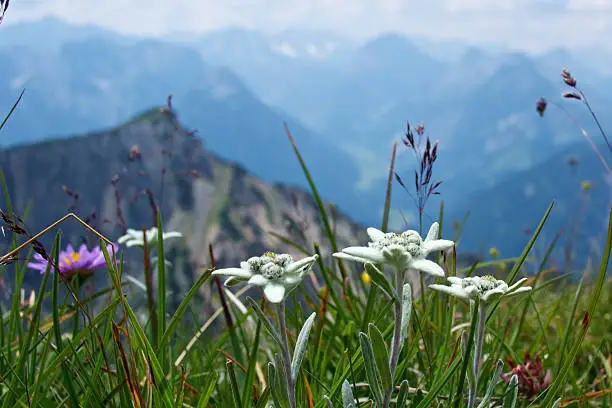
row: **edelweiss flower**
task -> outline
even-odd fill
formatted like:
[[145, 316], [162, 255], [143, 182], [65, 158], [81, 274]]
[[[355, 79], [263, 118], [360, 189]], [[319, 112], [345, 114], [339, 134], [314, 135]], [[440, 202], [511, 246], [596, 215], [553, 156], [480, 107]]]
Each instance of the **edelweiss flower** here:
[[451, 286], [437, 284], [429, 285], [430, 288], [436, 290], [467, 300], [474, 300], [478, 299], [482, 302], [486, 304], [503, 297], [511, 296], [530, 291], [532, 288], [528, 286], [519, 288], [528, 278], [521, 279], [513, 285], [509, 287], [503, 280], [498, 280], [491, 276], [486, 276], [479, 276], [463, 278], [455, 277], [447, 277], [448, 281], [451, 282]]
[[240, 268], [228, 268], [216, 270], [211, 275], [220, 275], [229, 276], [225, 283], [226, 286], [231, 284], [235, 281], [246, 281], [250, 284], [263, 287], [264, 293], [267, 299], [273, 303], [279, 303], [283, 301], [289, 293], [299, 285], [305, 275], [311, 268], [318, 258], [318, 254], [313, 256], [294, 261], [291, 255], [285, 254], [277, 254], [270, 252], [266, 252], [260, 257], [251, 257], [245, 262], [241, 262]]
[[[67, 244], [66, 250], [60, 251], [58, 268], [61, 274], [70, 280], [74, 275], [78, 275], [82, 278], [86, 278], [92, 275], [98, 269], [106, 267], [106, 261], [103, 253], [99, 246], [94, 247], [90, 252], [85, 244], [80, 245], [78, 252], [74, 250], [71, 244]], [[32, 269], [39, 270], [42, 275], [45, 272], [47, 267], [48, 261], [39, 254], [37, 252], [33, 257], [33, 262], [28, 263], [28, 267]], [[118, 249], [116, 244], [107, 246], [107, 251], [112, 258], [113, 251], [117, 252]], [[52, 265], [50, 272], [55, 271]]]
[[432, 224], [424, 241], [417, 231], [410, 230], [400, 233], [385, 233], [375, 228], [368, 228], [367, 232], [371, 240], [366, 247], [349, 247], [332, 255], [338, 258], [372, 264], [389, 264], [402, 269], [414, 269], [438, 276], [445, 276], [442, 268], [436, 263], [426, 259], [429, 253], [436, 251], [445, 250], [454, 246], [454, 241], [437, 239], [439, 228], [438, 222]]
[[[136, 246], [143, 247], [144, 245], [143, 234], [143, 230], [127, 229], [127, 233], [118, 239], [118, 244], [124, 244], [128, 247]], [[146, 236], [147, 246], [150, 248], [157, 244], [158, 233], [158, 229], [156, 227], [152, 227], [152, 228], [146, 231]], [[164, 241], [169, 238], [181, 237], [184, 235], [179, 232], [163, 232], [163, 239]]]

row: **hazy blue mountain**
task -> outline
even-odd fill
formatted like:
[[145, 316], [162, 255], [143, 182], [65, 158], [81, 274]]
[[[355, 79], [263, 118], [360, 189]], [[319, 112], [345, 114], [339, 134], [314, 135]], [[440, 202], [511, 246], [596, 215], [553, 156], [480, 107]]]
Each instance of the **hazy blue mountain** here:
[[293, 88], [308, 84], [312, 80], [329, 76], [331, 72], [327, 67], [328, 60], [337, 58], [350, 49], [350, 43], [345, 39], [335, 34], [325, 31], [289, 30], [273, 35], [267, 35], [255, 30], [231, 28], [208, 33], [195, 39], [184, 39], [185, 43], [199, 50], [205, 60], [212, 61], [216, 64], [229, 66], [253, 89], [264, 102], [283, 107], [282, 101], [293, 93]]
[[265, 105], [229, 69], [212, 67], [203, 62], [198, 52], [190, 48], [151, 40], [123, 46], [107, 40], [94, 39], [86, 41], [66, 43], [57, 55], [46, 58], [26, 67], [15, 62], [13, 53], [0, 53], [7, 63], [13, 76], [4, 76], [2, 80], [0, 103], [6, 111], [17, 95], [19, 88], [11, 85], [22, 77], [27, 89], [21, 104], [2, 133], [1, 144], [6, 145], [42, 140], [48, 137], [81, 133], [122, 122], [155, 103], [164, 102], [169, 94], [173, 94], [175, 107], [187, 123], [196, 128], [208, 147], [214, 152], [229, 160], [235, 161], [266, 180], [306, 185], [306, 181], [283, 129], [283, 122], [287, 121], [298, 145], [309, 165], [322, 193], [327, 197], [332, 197], [338, 205], [345, 208], [354, 201], [353, 186], [351, 175], [356, 173], [356, 167], [350, 157], [325, 139], [309, 131], [289, 115], [282, 115]]
[[[556, 234], [563, 228], [564, 232], [553, 258], [557, 262], [564, 262], [568, 245], [579, 255], [573, 267], [583, 267], [588, 253], [596, 255], [603, 250], [610, 206], [612, 202], [612, 179], [606, 176], [604, 168], [587, 142], [583, 141], [571, 144], [548, 159], [527, 170], [514, 173], [492, 188], [484, 188], [450, 204], [448, 216], [452, 220], [461, 220], [467, 210], [471, 212], [463, 232], [459, 248], [487, 252], [490, 247], [497, 247], [505, 257], [519, 255], [550, 204], [554, 199], [555, 205], [536, 248], [541, 256]], [[592, 187], [588, 192], [581, 189], [581, 181], [589, 181]], [[599, 145], [600, 151], [610, 160], [605, 146]], [[452, 234], [451, 222], [446, 224], [445, 233]], [[575, 165], [570, 165], [570, 159], [575, 160]]]
[[127, 42], [137, 40], [94, 25], [80, 25], [69, 23], [57, 18], [48, 16], [38, 20], [17, 23], [13, 24], [7, 22], [0, 25], [0, 49], [8, 47], [22, 46], [35, 50], [45, 52], [55, 52], [64, 44], [71, 41], [76, 41], [94, 38]]
[[[472, 192], [493, 187], [517, 172], [537, 166], [576, 141], [585, 142], [579, 130], [565, 113], [551, 105], [543, 119], [535, 112], [535, 102], [542, 96], [563, 104], [595, 138], [597, 134], [587, 113], [577, 101], [559, 100], [564, 87], [556, 65], [575, 54], [560, 49], [538, 56], [472, 47], [459, 47], [454, 57], [443, 58], [423, 47], [423, 41], [394, 34], [381, 35], [357, 46], [329, 32], [295, 30], [268, 36], [252, 30], [227, 29], [192, 39], [173, 37], [172, 41], [119, 41], [98, 36], [81, 41], [65, 41], [56, 52], [41, 52], [20, 46], [0, 48], [0, 60], [4, 74], [0, 82], [0, 111], [7, 111], [24, 85], [27, 89], [23, 102], [0, 137], [0, 143], [8, 144], [79, 133], [118, 124], [174, 93], [175, 106], [185, 124], [198, 129], [208, 148], [264, 178], [305, 186], [305, 181], [283, 130], [282, 121], [287, 121], [324, 197], [333, 201], [357, 221], [370, 225], [380, 225], [391, 146], [405, 131], [406, 121], [425, 124], [428, 135], [440, 142], [434, 179], [443, 181], [441, 196], [448, 206]], [[576, 65], [575, 73], [606, 128], [612, 128], [612, 120], [602, 113], [612, 102], [612, 80], [601, 75], [582, 80], [588, 61], [575, 57], [568, 62]], [[413, 154], [401, 145], [395, 168], [409, 182], [417, 165]], [[394, 208], [401, 209], [414, 221], [413, 201], [395, 183]], [[436, 197], [429, 204], [427, 217], [435, 217], [439, 201]]]
[[[487, 182], [494, 183], [498, 176], [513, 170], [526, 168], [553, 153], [556, 145], [560, 145], [562, 140], [576, 140], [576, 132], [566, 126], [557, 126], [555, 112], [551, 112], [544, 121], [535, 111], [535, 102], [542, 96], [556, 93], [556, 88], [545, 78], [540, 75], [535, 64], [525, 55], [518, 54], [510, 57], [481, 85], [468, 94], [461, 109], [461, 119], [456, 123], [452, 136], [444, 141], [445, 149], [452, 156], [459, 154], [469, 155], [470, 160], [448, 163], [456, 173], [466, 172], [477, 175], [478, 179], [488, 178]], [[487, 169], [486, 175], [481, 169]]]
[[586, 61], [582, 60], [565, 48], [556, 48], [540, 54], [534, 57], [535, 61], [538, 63], [541, 73], [549, 79], [557, 80], [559, 79], [562, 68], [567, 68], [572, 71], [573, 75], [583, 78], [588, 78], [596, 81], [601, 75]]

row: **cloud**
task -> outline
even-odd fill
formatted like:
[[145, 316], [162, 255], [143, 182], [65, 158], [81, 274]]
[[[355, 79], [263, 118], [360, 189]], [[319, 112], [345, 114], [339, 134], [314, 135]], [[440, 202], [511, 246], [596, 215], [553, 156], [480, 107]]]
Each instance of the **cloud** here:
[[603, 39], [612, 37], [612, 0], [432, 0], [428, 1], [400, 0], [213, 0], [107, 0], [102, 2], [91, 0], [23, 0], [14, 2], [7, 18], [14, 21], [37, 18], [46, 15], [54, 15], [74, 23], [94, 23], [129, 34], [148, 36], [160, 36], [172, 32], [191, 32], [198, 33], [230, 27], [241, 27], [280, 32], [286, 29], [331, 29], [346, 36], [360, 39], [385, 32], [393, 31], [411, 35], [425, 36], [434, 39], [459, 39], [477, 43], [485, 41], [502, 42], [512, 47], [533, 50], [562, 46], [608, 46]]
[[603, 11], [612, 12], [612, 0], [569, 0], [567, 7], [569, 11], [590, 11], [599, 12]]

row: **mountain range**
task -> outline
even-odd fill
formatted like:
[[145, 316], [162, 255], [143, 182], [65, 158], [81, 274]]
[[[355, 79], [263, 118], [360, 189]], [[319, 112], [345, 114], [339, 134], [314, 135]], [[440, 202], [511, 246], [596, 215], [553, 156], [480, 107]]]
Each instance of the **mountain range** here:
[[[166, 258], [173, 262], [168, 274], [168, 303], [176, 306], [198, 277], [212, 262], [208, 247], [212, 245], [216, 267], [233, 267], [249, 257], [260, 255], [266, 251], [289, 253], [296, 257], [304, 255], [301, 251], [283, 241], [283, 236], [312, 254], [314, 241], [320, 245], [322, 257], [329, 263], [330, 247], [315, 199], [303, 189], [280, 184], [265, 183], [236, 164], [225, 161], [205, 148], [202, 142], [181, 125], [173, 112], [160, 108], [145, 112], [119, 127], [97, 132], [0, 150], [0, 166], [6, 181], [14, 212], [24, 218], [26, 227], [32, 235], [72, 211], [114, 242], [129, 228], [149, 228], [154, 225], [155, 214], [150, 199], [160, 208], [166, 231], [180, 231], [185, 237], [165, 242]], [[365, 230], [336, 209], [332, 220], [338, 246], [346, 246], [367, 241]], [[63, 243], [97, 245], [98, 239], [72, 219], [61, 225]], [[119, 247], [128, 262], [124, 269], [140, 282], [144, 282], [141, 268], [129, 267], [138, 264], [142, 256], [137, 248]], [[34, 271], [27, 271], [25, 287], [37, 287], [40, 275]], [[101, 287], [109, 282], [105, 272], [94, 275], [93, 284]], [[39, 240], [50, 251], [56, 229]], [[4, 273], [4, 284], [10, 285], [12, 274]], [[2, 253], [6, 252], [9, 239], [0, 242]], [[204, 298], [216, 287], [202, 288]], [[209, 308], [212, 302], [203, 302]]]
[[[543, 119], [535, 112], [535, 103], [541, 95], [552, 100], [564, 89], [559, 73], [565, 60], [588, 95], [593, 107], [602, 110], [611, 103], [612, 78], [604, 68], [586, 62], [584, 55], [558, 49], [537, 56], [503, 49], [433, 45], [425, 41], [388, 33], [359, 44], [328, 32], [287, 32], [271, 36], [244, 29], [223, 30], [198, 37], [177, 36], [158, 40], [130, 38], [94, 27], [72, 26], [50, 18], [29, 24], [0, 27], [0, 63], [5, 71], [0, 81], [0, 109], [7, 111], [23, 86], [26, 90], [23, 101], [0, 136], [3, 146], [62, 137], [119, 124], [171, 95], [182, 122], [199, 133], [207, 149], [225, 159], [234, 161], [263, 180], [308, 186], [282, 127], [286, 121], [322, 195], [360, 224], [379, 225], [392, 144], [403, 134], [407, 122], [425, 124], [426, 133], [440, 142], [434, 178], [443, 181], [440, 191], [452, 219], [458, 219], [473, 204], [470, 198], [493, 191], [507, 201], [509, 197], [499, 190], [501, 183], [533, 177], [532, 170], [546, 173], [546, 163], [564, 162], [562, 156], [585, 145], [580, 132], [563, 111], [551, 106]], [[400, 207], [412, 223], [416, 219], [411, 200], [395, 185], [393, 226], [401, 227]], [[396, 164], [398, 173], [410, 181], [417, 162], [401, 144]], [[561, 101], [589, 133], [596, 134], [587, 112], [572, 101]], [[550, 184], [561, 201], [572, 188], [567, 180], [555, 178]], [[440, 199], [433, 197], [428, 207], [435, 215]], [[601, 115], [603, 128], [611, 128], [611, 118]], [[479, 237], [464, 241], [474, 248]], [[520, 217], [522, 208], [512, 207]], [[585, 176], [596, 180], [599, 173]]]

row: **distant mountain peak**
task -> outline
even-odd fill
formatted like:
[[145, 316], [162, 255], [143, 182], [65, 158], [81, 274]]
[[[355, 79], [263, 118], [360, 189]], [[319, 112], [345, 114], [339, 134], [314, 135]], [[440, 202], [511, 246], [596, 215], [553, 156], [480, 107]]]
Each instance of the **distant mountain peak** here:
[[117, 127], [117, 129], [128, 125], [137, 124], [144, 123], [142, 122], [155, 123], [166, 122], [175, 124], [179, 122], [177, 122], [177, 114], [173, 111], [164, 106], [158, 106], [147, 110], [135, 116], [124, 124]]
[[490, 55], [483, 49], [475, 46], [470, 46], [465, 50], [460, 59], [459, 63], [467, 63], [480, 62], [484, 60], [489, 59]]
[[503, 58], [501, 66], [504, 67], [515, 67], [521, 69], [527, 69], [535, 72], [537, 71], [537, 67], [536, 63], [527, 53], [519, 51], [513, 51], [515, 52], [508, 53], [506, 57]]
[[418, 47], [407, 37], [396, 33], [385, 33], [365, 43], [361, 48], [365, 52], [373, 52], [387, 55], [391, 55], [394, 53], [422, 53]]

